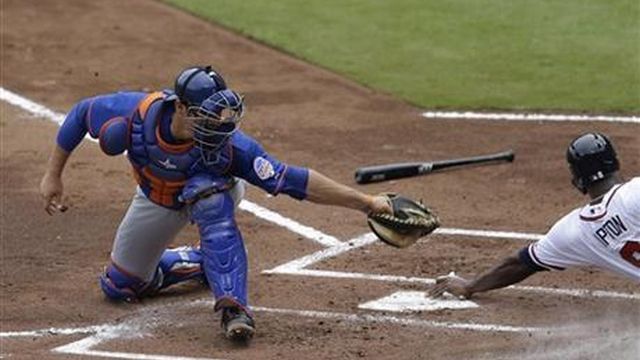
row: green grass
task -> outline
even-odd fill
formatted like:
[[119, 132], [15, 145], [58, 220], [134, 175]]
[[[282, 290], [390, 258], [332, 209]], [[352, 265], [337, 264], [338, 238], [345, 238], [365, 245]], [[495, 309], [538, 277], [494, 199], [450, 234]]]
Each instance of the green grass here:
[[164, 0], [189, 11], [351, 78], [367, 86], [389, 92], [410, 102], [426, 108], [485, 109], [544, 109], [634, 112], [640, 111], [640, 0], [298, 0]]

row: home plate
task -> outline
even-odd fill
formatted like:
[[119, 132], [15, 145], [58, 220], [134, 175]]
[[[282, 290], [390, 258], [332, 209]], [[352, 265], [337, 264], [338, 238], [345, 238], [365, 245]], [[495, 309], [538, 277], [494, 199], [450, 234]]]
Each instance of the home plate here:
[[471, 300], [460, 300], [447, 293], [442, 297], [437, 299], [428, 297], [426, 292], [416, 291], [398, 291], [388, 296], [359, 305], [358, 308], [363, 309], [383, 311], [401, 312], [432, 311], [444, 309], [466, 309], [480, 307]]

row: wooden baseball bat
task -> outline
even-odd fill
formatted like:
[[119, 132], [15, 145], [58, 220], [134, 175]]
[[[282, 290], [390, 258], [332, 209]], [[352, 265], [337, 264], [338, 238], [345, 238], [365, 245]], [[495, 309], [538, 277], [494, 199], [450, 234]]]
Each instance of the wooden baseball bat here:
[[445, 160], [429, 162], [420, 162], [396, 163], [364, 167], [358, 168], [355, 173], [355, 179], [357, 183], [364, 184], [389, 180], [424, 175], [436, 171], [452, 167], [500, 161], [504, 161], [513, 162], [515, 155], [512, 149], [511, 150], [493, 154], [463, 158]]

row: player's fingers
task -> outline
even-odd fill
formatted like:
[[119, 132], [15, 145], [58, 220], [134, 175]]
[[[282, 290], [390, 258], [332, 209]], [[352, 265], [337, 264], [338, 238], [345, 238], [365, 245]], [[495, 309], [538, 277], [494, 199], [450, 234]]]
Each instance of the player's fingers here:
[[53, 197], [53, 195], [49, 195], [44, 193], [41, 193], [41, 198], [43, 202], [45, 209], [50, 205]]
[[52, 203], [55, 207], [55, 210], [60, 212], [64, 212], [68, 210], [68, 208], [62, 201], [61, 195], [59, 194], [55, 194], [52, 199]]
[[447, 282], [448, 281], [452, 278], [458, 277], [454, 271], [452, 271], [446, 275], [438, 276], [436, 279], [436, 284], [443, 283]]
[[59, 196], [54, 196], [49, 200], [45, 209], [45, 210], [49, 215], [53, 215], [56, 212], [64, 212], [68, 210], [68, 206], [65, 205], [60, 202], [60, 196], [58, 195]]
[[48, 215], [52, 215], [54, 214], [56, 210], [55, 209], [55, 205], [50, 202], [46, 205], [45, 210], [48, 214]]
[[441, 297], [446, 289], [446, 283], [441, 283], [443, 282], [433, 285], [429, 291], [429, 295], [432, 297]]
[[442, 284], [447, 282], [449, 278], [448, 274], [447, 276], [440, 276], [436, 278], [436, 284]]

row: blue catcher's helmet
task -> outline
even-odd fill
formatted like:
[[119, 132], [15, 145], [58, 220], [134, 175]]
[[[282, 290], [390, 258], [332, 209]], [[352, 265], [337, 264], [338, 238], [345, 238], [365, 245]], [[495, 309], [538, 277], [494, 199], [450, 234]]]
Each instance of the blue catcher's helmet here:
[[616, 152], [610, 140], [603, 134], [594, 132], [584, 134], [574, 139], [570, 144], [567, 150], [566, 156], [572, 175], [572, 184], [583, 193], [587, 193], [587, 187], [592, 184], [608, 177], [613, 173], [619, 170], [619, 162], [617, 158]]
[[169, 97], [168, 100], [172, 100], [177, 99], [188, 106], [199, 105], [206, 99], [216, 92], [227, 88], [225, 81], [220, 74], [213, 70], [211, 66], [197, 66], [184, 69], [177, 77], [175, 81], [174, 88], [175, 94]]
[[217, 92], [206, 99], [198, 106], [190, 106], [188, 109], [188, 116], [193, 128], [193, 136], [195, 145], [207, 153], [215, 151], [223, 146], [231, 135], [239, 128], [239, 124], [244, 114], [244, 104], [242, 96], [232, 90], [226, 89]]

